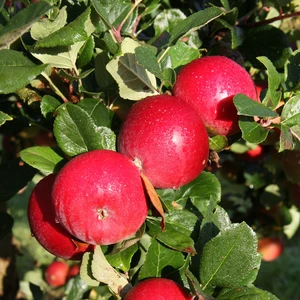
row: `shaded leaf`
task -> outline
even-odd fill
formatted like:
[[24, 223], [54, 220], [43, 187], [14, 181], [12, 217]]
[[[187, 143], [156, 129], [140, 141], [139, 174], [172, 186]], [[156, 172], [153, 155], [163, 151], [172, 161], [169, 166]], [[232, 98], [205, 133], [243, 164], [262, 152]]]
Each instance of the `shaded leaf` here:
[[22, 88], [31, 82], [34, 78], [40, 74], [46, 69], [47, 65], [35, 65], [24, 53], [13, 50], [0, 50], [0, 79], [1, 77], [0, 86], [0, 93], [5, 94], [12, 93]]
[[46, 146], [33, 146], [35, 147], [30, 147], [25, 149], [20, 152], [20, 155], [21, 159], [29, 165], [41, 171], [51, 173], [57, 172], [60, 167], [60, 166], [64, 164], [64, 159], [61, 155], [60, 151], [57, 149]]
[[57, 99], [52, 96], [48, 95], [46, 95], [42, 98], [40, 106], [43, 116], [47, 119], [49, 119], [53, 118], [54, 111], [61, 105], [61, 102]]
[[35, 21], [42, 17], [51, 7], [49, 3], [45, 1], [39, 1], [28, 6], [28, 7], [21, 10], [13, 16], [5, 27], [0, 30], [0, 49], [7, 48], [15, 41], [21, 37], [24, 33], [28, 31]]
[[109, 62], [110, 60], [107, 52], [104, 51], [96, 55], [95, 62], [95, 76], [97, 83], [98, 86], [102, 89], [106, 88], [113, 84], [114, 83], [114, 79], [113, 78], [106, 68], [106, 66]]
[[255, 279], [260, 266], [261, 256], [257, 252], [257, 238], [254, 232], [245, 222], [238, 224], [234, 224], [222, 231], [214, 238], [207, 243], [204, 248], [201, 257], [200, 265], [201, 271], [201, 281], [204, 291], [208, 286], [231, 287], [238, 287], [242, 285], [248, 285], [254, 282]]
[[77, 276], [70, 279], [67, 284], [66, 287], [64, 295], [64, 299], [67, 300], [81, 300], [86, 291], [90, 288], [86, 282], [82, 280], [83, 279], [79, 276]]
[[285, 84], [288, 91], [299, 90], [300, 86], [300, 49], [299, 49], [292, 53], [292, 54], [288, 59], [284, 67], [285, 78]]
[[138, 276], [140, 280], [151, 277], [166, 277], [169, 273], [173, 273], [176, 269], [177, 270], [184, 265], [184, 258], [183, 254], [177, 251], [168, 248], [159, 243], [155, 238], [152, 238], [150, 246], [147, 252], [145, 261], [140, 271]]

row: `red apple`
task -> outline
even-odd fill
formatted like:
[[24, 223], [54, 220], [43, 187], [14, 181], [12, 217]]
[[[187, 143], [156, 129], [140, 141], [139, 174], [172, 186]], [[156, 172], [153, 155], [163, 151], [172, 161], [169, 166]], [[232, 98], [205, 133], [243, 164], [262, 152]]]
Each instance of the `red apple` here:
[[52, 188], [56, 175], [54, 174], [50, 174], [37, 183], [30, 196], [28, 208], [28, 220], [32, 234], [43, 247], [49, 252], [56, 256], [66, 259], [80, 260], [84, 252], [93, 250], [94, 246], [81, 242], [71, 235], [62, 225], [57, 222], [52, 204], [51, 194]]
[[80, 270], [80, 265], [78, 264], [76, 264], [71, 266], [70, 265], [67, 276], [67, 280], [68, 280], [73, 277], [75, 277], [79, 274]]
[[159, 95], [145, 98], [134, 104], [121, 127], [118, 138], [118, 150], [125, 155], [130, 157], [154, 186], [157, 188], [177, 188], [192, 181], [201, 173], [207, 164], [209, 148], [207, 132], [203, 123], [194, 109], [184, 101], [173, 96], [167, 95]]
[[139, 171], [127, 157], [114, 151], [108, 150], [95, 150], [81, 154], [70, 160], [59, 172], [53, 186], [52, 193], [52, 197], [57, 219], [70, 233], [79, 239], [91, 244], [107, 245], [119, 242], [129, 237], [137, 231], [145, 220], [148, 212], [147, 200], [142, 181]]
[[190, 300], [194, 298], [190, 295], [188, 291], [177, 283], [172, 280], [163, 278], [149, 278], [151, 279], [146, 279], [140, 282], [129, 291], [123, 300], [183, 300]]
[[264, 149], [261, 145], [257, 145], [252, 149], [250, 149], [244, 153], [240, 155], [240, 158], [246, 161], [257, 161], [263, 158], [264, 154]]
[[49, 265], [45, 271], [45, 274], [44, 274], [46, 282], [52, 287], [58, 287], [62, 286], [66, 283], [67, 279], [67, 276], [69, 268], [68, 264], [64, 262], [60, 261], [54, 261]]
[[222, 56], [209, 56], [202, 57], [191, 62], [184, 66], [179, 72], [173, 91], [174, 95], [183, 99], [194, 107], [198, 112], [203, 120], [210, 135], [222, 135], [229, 136], [239, 131], [237, 111], [233, 102], [233, 97], [237, 94], [241, 93], [246, 95], [256, 101], [258, 101], [255, 85], [251, 77], [244, 68], [229, 58]]
[[276, 259], [282, 254], [283, 250], [283, 245], [282, 240], [276, 237], [263, 237], [258, 240], [258, 252], [263, 255], [262, 256], [262, 260], [269, 262], [274, 260]]

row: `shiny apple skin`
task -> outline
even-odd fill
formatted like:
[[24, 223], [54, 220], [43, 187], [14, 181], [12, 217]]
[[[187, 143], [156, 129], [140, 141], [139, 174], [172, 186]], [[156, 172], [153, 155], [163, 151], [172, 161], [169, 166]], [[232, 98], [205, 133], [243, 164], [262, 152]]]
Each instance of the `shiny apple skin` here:
[[259, 101], [258, 99], [255, 85], [251, 77], [244, 68], [229, 58], [222, 56], [206, 56], [195, 60], [184, 66], [179, 72], [173, 90], [174, 95], [183, 99], [190, 104], [196, 109], [203, 120], [208, 131], [211, 136], [220, 135], [231, 136], [239, 131], [237, 110], [233, 102], [234, 95], [241, 93], [249, 97], [255, 101]]
[[123, 300], [183, 300], [192, 300], [193, 298], [186, 289], [181, 286], [175, 282], [169, 279], [163, 278], [150, 278], [144, 280], [140, 282], [129, 291]]
[[108, 150], [94, 150], [79, 155], [68, 162], [59, 172], [53, 186], [52, 193], [52, 198], [57, 220], [73, 235], [79, 239], [91, 244], [104, 245], [114, 244], [123, 240], [129, 237], [136, 232], [145, 221], [148, 211], [148, 206], [143, 184], [139, 171], [127, 157], [114, 151]]
[[94, 247], [95, 246], [79, 241], [68, 232], [62, 225], [57, 222], [54, 209], [52, 205], [51, 192], [57, 174], [49, 174], [37, 183], [32, 192], [30, 197], [27, 211], [29, 224], [32, 234], [37, 240], [46, 250], [54, 255], [65, 259], [76, 260], [80, 260], [86, 251], [93, 251]]
[[194, 109], [184, 101], [168, 94], [148, 97], [134, 104], [121, 127], [118, 138], [118, 151], [129, 157], [138, 165], [140, 169], [152, 184], [155, 188], [177, 188], [190, 182], [200, 175], [207, 163], [209, 150], [208, 135], [205, 126]]

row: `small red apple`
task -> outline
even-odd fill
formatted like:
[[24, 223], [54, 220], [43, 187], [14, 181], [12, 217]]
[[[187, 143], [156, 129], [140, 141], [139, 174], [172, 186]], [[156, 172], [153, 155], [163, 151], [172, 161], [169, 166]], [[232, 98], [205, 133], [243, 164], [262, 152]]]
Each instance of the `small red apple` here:
[[79, 274], [80, 270], [80, 266], [79, 264], [75, 264], [71, 266], [70, 265], [67, 276], [67, 280], [68, 280], [73, 277], [75, 277]]
[[237, 110], [233, 102], [234, 96], [240, 93], [244, 94], [256, 101], [258, 101], [255, 85], [251, 77], [244, 68], [229, 58], [222, 56], [209, 56], [202, 57], [191, 62], [184, 66], [179, 72], [173, 90], [174, 95], [183, 99], [190, 104], [196, 109], [203, 120], [210, 135], [222, 135], [229, 136], [239, 131]]
[[80, 260], [83, 254], [87, 251], [92, 251], [95, 246], [81, 242], [71, 235], [62, 225], [57, 222], [54, 209], [53, 210], [51, 195], [52, 189], [56, 175], [54, 174], [50, 174], [37, 183], [32, 192], [30, 197], [27, 211], [29, 224], [32, 234], [37, 240], [46, 250], [54, 255], [65, 259]]
[[123, 300], [183, 300], [190, 300], [194, 297], [184, 288], [174, 281], [169, 279], [163, 278], [149, 278], [151, 279], [146, 279], [140, 282], [129, 291]]
[[263, 158], [264, 156], [264, 150], [263, 146], [259, 145], [257, 145], [252, 149], [250, 149], [244, 153], [240, 155], [240, 158], [246, 161], [257, 161]]
[[276, 259], [282, 254], [283, 250], [283, 245], [282, 240], [276, 237], [263, 237], [258, 240], [258, 252], [263, 255], [262, 256], [262, 260], [269, 262], [274, 260]]
[[194, 109], [184, 101], [173, 96], [167, 95], [160, 95], [148, 97], [135, 103], [129, 112], [120, 130], [118, 138], [118, 151], [131, 158], [153, 185], [155, 188], [177, 188], [194, 180], [203, 170], [207, 164], [209, 148], [207, 132], [203, 123]]
[[65, 285], [65, 284], [67, 280], [67, 276], [69, 268], [68, 264], [62, 261], [54, 261], [46, 269], [44, 274], [46, 282], [52, 287], [59, 287]]
[[129, 237], [137, 231], [145, 220], [148, 212], [148, 206], [143, 184], [139, 171], [127, 157], [114, 151], [108, 150], [94, 150], [82, 154], [70, 160], [60, 171], [57, 176], [52, 189], [52, 197], [57, 219], [70, 233], [86, 243], [104, 245], [113, 244], [121, 241]]

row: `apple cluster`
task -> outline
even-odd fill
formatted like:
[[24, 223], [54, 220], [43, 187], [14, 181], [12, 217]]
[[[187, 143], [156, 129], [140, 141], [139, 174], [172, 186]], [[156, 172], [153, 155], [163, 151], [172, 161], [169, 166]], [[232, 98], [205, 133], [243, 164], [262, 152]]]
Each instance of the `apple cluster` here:
[[[137, 232], [146, 219], [150, 205], [143, 178], [147, 178], [154, 188], [167, 189], [176, 189], [196, 179], [207, 165], [209, 154], [209, 135], [231, 135], [239, 131], [237, 111], [233, 103], [233, 97], [240, 92], [257, 101], [255, 86], [249, 74], [239, 65], [226, 57], [215, 56], [200, 58], [191, 62], [180, 70], [172, 95], [164, 94], [148, 97], [137, 102], [130, 109], [119, 131], [117, 143], [117, 151], [107, 150], [93, 150], [71, 158], [57, 174], [51, 174], [42, 179], [33, 190], [29, 200], [28, 217], [32, 233], [43, 247], [51, 253], [65, 259], [80, 259], [85, 251], [93, 251], [95, 245], [110, 245], [125, 240]], [[177, 289], [176, 299], [189, 299], [181, 289]], [[125, 299], [137, 299], [132, 291]], [[141, 289], [147, 288], [146, 284]]]

